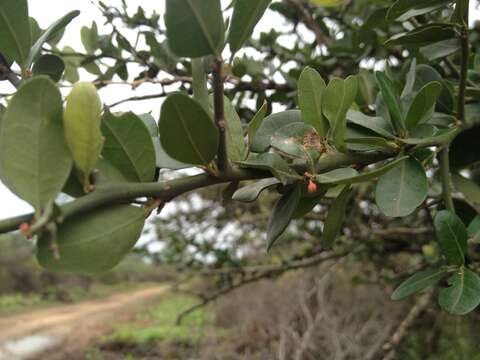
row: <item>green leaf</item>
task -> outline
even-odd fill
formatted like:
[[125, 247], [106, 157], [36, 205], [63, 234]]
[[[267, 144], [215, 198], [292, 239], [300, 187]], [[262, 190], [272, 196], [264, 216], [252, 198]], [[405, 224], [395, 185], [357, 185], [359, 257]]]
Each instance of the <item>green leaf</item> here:
[[279, 155], [276, 153], [265, 153], [257, 155], [251, 155], [247, 160], [240, 162], [236, 163], [241, 167], [258, 169], [270, 171], [274, 176], [282, 182], [282, 184], [289, 184], [296, 180], [302, 179], [302, 177], [295, 172], [289, 167], [287, 162]]
[[323, 96], [323, 104], [322, 102], [323, 113], [330, 123], [332, 136], [335, 146], [340, 150], [344, 149], [346, 129], [346, 117], [347, 113], [354, 101], [358, 90], [358, 79], [354, 76], [350, 76], [345, 80], [337, 78], [332, 79], [325, 90]]
[[315, 129], [311, 126], [302, 122], [299, 122], [286, 125], [276, 131], [271, 138], [271, 146], [278, 151], [288, 157], [298, 158], [302, 158], [308, 161], [313, 166], [314, 159], [318, 158], [324, 147]]
[[368, 116], [358, 111], [352, 110], [347, 111], [347, 120], [352, 123], [361, 126], [378, 134], [388, 139], [394, 139], [393, 130], [390, 124], [387, 120], [382, 117], [376, 117]]
[[234, 8], [228, 37], [228, 41], [232, 55], [236, 53], [245, 43], [251, 36], [255, 27], [262, 17], [272, 0], [237, 0], [234, 4]]
[[43, 45], [56, 35], [57, 33], [61, 31], [75, 18], [80, 14], [80, 11], [76, 10], [71, 12], [70, 12], [61, 18], [56, 21], [47, 28], [31, 48], [28, 57], [26, 61], [26, 66], [30, 67], [33, 62], [40, 53]]
[[225, 117], [227, 125], [226, 135], [228, 156], [231, 161], [240, 161], [244, 159], [246, 148], [243, 129], [242, 125], [241, 120], [235, 108], [229, 99], [226, 96], [224, 99], [224, 105]]
[[[145, 220], [146, 212], [142, 208], [124, 205], [119, 205], [114, 207], [105, 208], [87, 213], [83, 215], [69, 220], [59, 225], [56, 240], [44, 233], [39, 239], [38, 246], [37, 258], [41, 266], [51, 271], [57, 272], [93, 275], [108, 271], [118, 264], [131, 250], [141, 235]], [[59, 259], [55, 258], [52, 248], [52, 244], [57, 244], [59, 255]]]
[[376, 202], [383, 214], [390, 217], [403, 217], [409, 215], [419, 206], [423, 203], [427, 196], [428, 190], [427, 176], [422, 166], [416, 159], [409, 158], [385, 174], [380, 177], [376, 187]]
[[476, 243], [480, 242], [480, 215], [477, 215], [471, 222], [467, 229], [469, 238], [471, 238], [472, 241]]
[[378, 91], [373, 73], [364, 69], [361, 69], [358, 74], [357, 79], [358, 77], [358, 93], [355, 102], [357, 104], [361, 107], [367, 107], [375, 104], [376, 98]]
[[447, 40], [441, 41], [421, 47], [420, 52], [423, 56], [431, 61], [448, 56], [460, 50], [460, 40], [457, 38], [453, 38]]
[[282, 112], [273, 114], [267, 117], [263, 120], [256, 133], [251, 143], [251, 152], [264, 153], [269, 147], [271, 142], [271, 138], [276, 131], [286, 125], [297, 122], [303, 122], [302, 116], [300, 110], [289, 110]]
[[346, 209], [350, 195], [351, 191], [350, 186], [345, 186], [339, 195], [332, 204], [329, 209], [327, 218], [325, 222], [323, 233], [321, 238], [321, 242], [322, 248], [327, 249], [332, 248], [337, 237], [340, 233], [342, 229], [343, 223], [345, 217]]
[[454, 95], [452, 90], [449, 85], [437, 71], [432, 67], [425, 64], [419, 64], [416, 69], [416, 79], [414, 89], [416, 91], [420, 90], [423, 86], [431, 82], [436, 81], [441, 83], [443, 88], [440, 96], [437, 103], [436, 110], [444, 113], [451, 114], [455, 105]]
[[76, 167], [82, 172], [82, 182], [85, 186], [89, 186], [89, 177], [97, 162], [102, 151], [104, 143], [104, 139], [100, 130], [101, 122], [101, 114], [102, 106], [100, 98], [94, 84], [83, 82], [75, 85], [67, 98], [64, 116], [64, 126], [67, 143], [72, 153]]
[[387, 14], [387, 20], [392, 21], [396, 20], [402, 22], [408, 20], [409, 18], [429, 13], [452, 2], [449, 0], [397, 0], [390, 8]]
[[160, 69], [170, 71], [174, 71], [179, 60], [172, 52], [168, 45], [168, 41], [158, 42], [154, 32], [144, 32], [146, 44], [150, 47], [150, 54], [155, 58], [155, 63]]
[[248, 134], [249, 144], [251, 144], [255, 136], [257, 131], [261, 125], [267, 114], [268, 110], [268, 103], [264, 102], [262, 106], [251, 120], [249, 123], [248, 128]]
[[480, 186], [472, 180], [462, 176], [458, 174], [453, 174], [452, 179], [455, 189], [459, 191], [464, 195], [466, 200], [470, 203], [472, 203], [476, 205], [480, 205]]
[[413, 276], [412, 276], [406, 280], [395, 290], [391, 296], [391, 300], [401, 300], [409, 296], [431, 287], [435, 285], [443, 279], [448, 273], [445, 269], [431, 269], [415, 273]]
[[455, 139], [460, 132], [459, 128], [455, 128], [451, 129], [437, 132], [434, 136], [423, 138], [408, 138], [406, 139], [400, 138], [397, 140], [405, 144], [414, 145], [418, 145], [423, 147], [430, 146], [437, 146], [440, 144], [446, 144], [451, 142], [451, 140]]
[[220, 0], [167, 0], [165, 20], [167, 31], [167, 36], [170, 49], [178, 56], [194, 58], [210, 55], [220, 55], [224, 45], [225, 29]]
[[53, 81], [58, 82], [62, 77], [63, 73], [65, 69], [65, 65], [62, 59], [55, 55], [47, 54], [39, 57], [35, 63], [32, 70], [34, 76], [42, 75], [46, 75], [50, 77]]
[[315, 176], [315, 179], [318, 183], [328, 185], [341, 185], [358, 183], [373, 180], [395, 168], [397, 165], [407, 159], [409, 158], [405, 156], [392, 161], [381, 167], [372, 171], [359, 174], [356, 170], [349, 168], [341, 169], [337, 169], [326, 173], [320, 174]]
[[468, 269], [462, 268], [448, 279], [448, 284], [451, 286], [440, 290], [439, 297], [439, 304], [442, 309], [453, 315], [464, 315], [469, 313], [475, 309], [480, 303], [480, 277], [475, 273]]
[[325, 188], [320, 188], [314, 196], [303, 196], [300, 200], [298, 205], [292, 217], [294, 219], [300, 219], [309, 213], [318, 205], [325, 195], [328, 189]]
[[459, 35], [451, 24], [445, 24], [428, 24], [415, 29], [409, 32], [396, 35], [388, 40], [385, 44], [388, 47], [401, 45], [415, 47], [415, 48], [429, 45], [433, 43], [454, 38]]
[[45, 77], [37, 77], [24, 83], [11, 100], [2, 121], [2, 125], [0, 133], [0, 173], [5, 184], [18, 196], [31, 204], [38, 211], [45, 207], [60, 192], [68, 177], [72, 166], [72, 158], [65, 141], [62, 120], [62, 101], [60, 92], [52, 81]]
[[478, 150], [478, 139], [480, 139], [480, 126], [476, 126], [469, 128], [465, 129], [455, 138], [451, 144], [450, 153], [450, 162], [452, 167], [458, 169], [464, 168], [472, 165], [480, 163], [480, 153]]
[[26, 69], [27, 60], [31, 45], [31, 41], [30, 22], [28, 14], [28, 5], [27, 0], [0, 0], [0, 48], [3, 55], [17, 62], [21, 68]]
[[358, 171], [352, 168], [340, 168], [325, 173], [319, 174], [315, 176], [315, 181], [320, 184], [337, 184], [337, 182], [342, 182], [346, 179], [352, 179], [358, 175]]
[[193, 98], [203, 106], [205, 110], [211, 114], [215, 113], [214, 112], [214, 99], [213, 94], [210, 98], [208, 87], [208, 80], [206, 68], [206, 58], [196, 58], [191, 60], [192, 86]]
[[233, 194], [232, 199], [242, 202], [252, 202], [256, 201], [261, 193], [268, 188], [281, 183], [277, 178], [266, 178], [268, 179], [263, 179], [255, 182], [255, 183], [248, 185], [238, 190]]
[[64, 78], [68, 81], [73, 84], [79, 81], [79, 77], [78, 68], [81, 63], [81, 58], [77, 56], [73, 55], [76, 51], [72, 48], [67, 46], [62, 49], [62, 53], [68, 54], [68, 56], [64, 56], [63, 59], [65, 63], [65, 67]]
[[103, 115], [101, 128], [105, 139], [102, 156], [115, 166], [130, 182], [150, 182], [154, 179], [156, 168], [156, 156], [151, 134], [149, 130], [141, 118], [130, 112], [117, 116], [111, 113], [107, 110]]
[[98, 44], [99, 38], [98, 29], [96, 23], [92, 21], [92, 27], [90, 28], [84, 25], [81, 29], [81, 40], [83, 45], [88, 54], [93, 54], [98, 47], [97, 42]]
[[171, 157], [178, 161], [195, 165], [207, 165], [215, 158], [219, 144], [219, 139], [218, 130], [209, 115], [199, 103], [184, 94], [176, 93], [168, 97], [163, 104], [159, 123], [161, 142], [163, 148], [167, 153]]
[[413, 90], [415, 84], [416, 76], [416, 72], [417, 62], [415, 58], [411, 61], [411, 62], [409, 70], [406, 77], [406, 82], [401, 95], [401, 99], [405, 99], [405, 98], [409, 97]]
[[446, 210], [439, 211], [434, 219], [434, 225], [437, 239], [442, 253], [450, 264], [459, 265], [463, 265], [465, 261], [465, 253], [467, 249], [467, 241], [468, 237], [467, 230], [461, 219], [456, 215]]
[[434, 112], [436, 102], [441, 94], [442, 89], [442, 85], [438, 82], [432, 82], [425, 85], [416, 95], [407, 113], [406, 120], [406, 125], [407, 129], [412, 130], [419, 124], [428, 120], [431, 118]]
[[169, 156], [162, 147], [161, 144], [159, 130], [158, 126], [155, 120], [151, 114], [141, 114], [139, 116], [145, 124], [149, 130], [153, 143], [155, 149], [156, 157], [156, 166], [161, 169], [170, 169], [174, 170], [183, 169], [191, 167], [191, 165], [179, 162]]
[[346, 143], [349, 145], [362, 145], [371, 146], [375, 148], [379, 151], [385, 151], [389, 152], [397, 150], [398, 146], [393, 142], [391, 142], [382, 137], [368, 136], [355, 136], [351, 137], [347, 131]]
[[305, 123], [312, 125], [317, 131], [322, 138], [325, 138], [329, 127], [328, 121], [324, 118], [322, 110], [322, 102], [323, 94], [326, 88], [325, 82], [318, 72], [314, 68], [306, 67], [301, 74], [297, 84], [298, 88], [298, 98], [299, 104]]
[[275, 205], [270, 218], [267, 229], [267, 249], [270, 250], [276, 241], [284, 232], [288, 226], [299, 203], [301, 197], [302, 189], [301, 185], [297, 184], [294, 188], [282, 196]]
[[388, 78], [386, 74], [382, 72], [376, 72], [376, 79], [382, 94], [385, 103], [388, 109], [392, 123], [393, 128], [394, 128], [399, 136], [404, 133], [405, 127], [403, 116], [403, 112], [402, 107], [399, 96], [392, 81]]

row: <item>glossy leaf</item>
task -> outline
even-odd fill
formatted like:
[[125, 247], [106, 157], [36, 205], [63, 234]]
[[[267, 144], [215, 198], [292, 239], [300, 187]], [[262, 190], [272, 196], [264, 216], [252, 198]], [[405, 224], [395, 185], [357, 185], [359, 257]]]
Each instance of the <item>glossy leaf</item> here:
[[399, 45], [408, 46], [419, 47], [431, 44], [437, 42], [454, 38], [459, 35], [452, 26], [448, 24], [427, 24], [406, 33], [399, 34], [389, 39], [385, 44], [387, 46], [395, 46]]
[[448, 273], [445, 269], [431, 269], [429, 270], [421, 271], [416, 273], [412, 276], [406, 280], [395, 290], [391, 296], [391, 300], [401, 300], [405, 298], [435, 285], [441, 281]]
[[397, 150], [398, 146], [393, 142], [389, 141], [382, 137], [368, 136], [356, 136], [352, 137], [347, 133], [346, 143], [349, 148], [353, 145], [360, 145], [371, 146], [378, 151], [384, 151], [389, 152]]
[[400, 138], [397, 140], [406, 144], [424, 146], [422, 147], [431, 146], [437, 146], [435, 145], [450, 143], [451, 140], [455, 139], [460, 132], [459, 128], [455, 128], [451, 129], [437, 132], [434, 136], [423, 138], [408, 138], [404, 139]]
[[80, 11], [76, 10], [67, 14], [50, 25], [42, 34], [33, 45], [30, 50], [29, 56], [26, 61], [27, 67], [29, 67], [40, 53], [43, 45], [56, 35], [57, 33], [61, 31], [75, 18], [80, 14]]
[[234, 8], [229, 31], [228, 40], [232, 54], [235, 54], [245, 43], [251, 36], [255, 27], [262, 17], [272, 0], [237, 0], [234, 4]]
[[303, 158], [313, 164], [314, 159], [318, 158], [324, 147], [319, 136], [313, 127], [304, 123], [299, 122], [286, 125], [275, 132], [271, 138], [271, 146], [278, 151], [288, 157], [299, 158]]
[[474, 164], [480, 163], [480, 153], [478, 150], [478, 146], [479, 144], [478, 139], [480, 139], [480, 125], [479, 125], [463, 130], [453, 141], [450, 148], [450, 162], [452, 167], [457, 169], [461, 169], [470, 166]]
[[284, 184], [288, 184], [294, 181], [302, 178], [290, 168], [285, 160], [279, 155], [275, 153], [264, 153], [259, 155], [251, 155], [246, 161], [238, 162], [239, 166], [246, 168], [251, 168], [265, 170], [269, 171], [278, 179]]
[[270, 218], [267, 229], [267, 243], [268, 249], [269, 251], [278, 238], [282, 235], [289, 224], [298, 205], [301, 197], [301, 185], [297, 185], [291, 190], [283, 195], [275, 205]]
[[254, 116], [249, 123], [248, 130], [248, 134], [249, 144], [251, 144], [255, 136], [257, 131], [261, 125], [267, 114], [268, 110], [268, 104], [265, 102]]
[[65, 69], [65, 65], [62, 59], [55, 55], [46, 54], [38, 58], [33, 67], [32, 71], [34, 76], [42, 75], [46, 75], [50, 77], [53, 81], [58, 82], [62, 77]]
[[449, 263], [456, 265], [463, 265], [465, 261], [465, 253], [467, 249], [467, 241], [468, 237], [467, 230], [461, 219], [456, 215], [446, 210], [442, 210], [434, 217], [434, 224], [436, 236], [442, 253], [446, 258]]
[[406, 125], [407, 129], [412, 130], [419, 124], [429, 119], [433, 114], [435, 107], [436, 102], [441, 93], [442, 89], [442, 85], [438, 82], [431, 82], [423, 87], [416, 95], [407, 113], [406, 120]]
[[323, 94], [326, 88], [325, 82], [318, 72], [314, 68], [306, 67], [301, 74], [297, 84], [298, 88], [298, 98], [299, 104], [305, 123], [312, 125], [321, 137], [325, 139], [329, 126], [328, 122], [323, 115], [322, 108], [322, 104]]
[[256, 133], [251, 143], [251, 152], [264, 153], [269, 147], [271, 142], [271, 138], [274, 132], [286, 125], [297, 122], [302, 122], [302, 116], [300, 110], [289, 110], [282, 112], [273, 114], [267, 117], [263, 120]]
[[467, 228], [469, 238], [473, 240], [472, 241], [476, 243], [480, 242], [480, 215], [477, 215], [471, 222], [468, 227], [468, 230]]
[[376, 76], [377, 82], [381, 91], [383, 99], [388, 109], [389, 114], [391, 119], [393, 128], [395, 129], [398, 135], [402, 134], [405, 128], [402, 106], [398, 94], [392, 81], [388, 78], [386, 74], [382, 72], [376, 72]]
[[31, 45], [31, 40], [30, 23], [28, 13], [28, 4], [27, 0], [2, 0], [0, 3], [0, 48], [3, 55], [17, 62], [22, 68], [26, 68], [27, 60]]
[[45, 207], [60, 192], [68, 177], [72, 166], [72, 158], [65, 141], [62, 120], [62, 101], [60, 92], [52, 81], [45, 77], [37, 77], [24, 83], [11, 100], [2, 121], [2, 125], [0, 133], [0, 173], [5, 184], [18, 196], [31, 204], [38, 211]]
[[332, 136], [336, 147], [340, 150], [344, 149], [346, 129], [346, 115], [354, 101], [358, 90], [358, 79], [354, 76], [350, 76], [345, 80], [336, 78], [332, 79], [324, 92], [322, 105], [323, 113], [330, 123]]
[[[90, 275], [106, 272], [118, 264], [131, 250], [141, 235], [145, 220], [146, 212], [143, 208], [124, 205], [115, 206], [94, 211], [72, 219], [68, 220], [59, 226], [56, 241], [45, 233], [39, 238], [37, 257], [40, 265], [50, 271]], [[53, 239], [59, 251], [59, 258], [56, 259], [51, 248]]]
[[425, 171], [420, 163], [412, 158], [405, 160], [388, 172], [380, 177], [376, 187], [376, 202], [383, 214], [390, 217], [403, 217], [409, 215], [419, 206], [423, 203], [427, 196], [428, 188], [427, 177]]
[[480, 186], [476, 183], [470, 179], [458, 174], [453, 174], [452, 179], [455, 189], [461, 192], [464, 196], [467, 201], [468, 202], [476, 205], [480, 205]]
[[401, 95], [401, 99], [404, 99], [410, 96], [413, 91], [415, 83], [416, 77], [416, 72], [417, 62], [415, 58], [411, 62], [409, 70], [406, 76], [406, 81]]
[[227, 126], [226, 136], [227, 142], [227, 148], [228, 156], [231, 161], [239, 161], [243, 160], [246, 151], [246, 147], [244, 137], [244, 133], [242, 125], [241, 120], [235, 108], [229, 99], [225, 96], [224, 102], [225, 120], [226, 118]]
[[149, 130], [153, 143], [155, 149], [156, 157], [156, 166], [161, 169], [170, 169], [174, 170], [183, 169], [191, 167], [191, 165], [187, 164], [177, 161], [169, 156], [162, 147], [161, 144], [159, 130], [158, 126], [155, 120], [151, 114], [141, 114], [139, 116], [145, 124]]
[[170, 49], [178, 56], [194, 58], [210, 55], [219, 55], [224, 45], [225, 27], [221, 7], [220, 0], [167, 0], [165, 20], [167, 31], [167, 36]]
[[420, 52], [423, 56], [431, 61], [448, 56], [456, 52], [460, 49], [460, 42], [458, 38], [449, 39], [442, 41], [436, 42], [432, 44], [426, 45], [420, 48]]
[[393, 130], [389, 122], [385, 119], [381, 117], [376, 117], [368, 116], [358, 111], [352, 110], [347, 111], [347, 120], [352, 123], [361, 126], [378, 134], [388, 139], [394, 139]]
[[335, 185], [350, 184], [359, 183], [367, 181], [373, 180], [384, 174], [388, 172], [397, 166], [402, 162], [406, 160], [409, 157], [401, 157], [401, 158], [394, 160], [379, 168], [368, 172], [361, 173], [359, 174], [356, 170], [349, 168], [341, 169], [337, 169], [326, 173], [320, 174], [315, 176], [316, 181], [321, 184], [330, 185]]
[[425, 64], [417, 65], [416, 72], [416, 78], [414, 87], [414, 91], [418, 91], [424, 86], [429, 83], [434, 81], [438, 82], [442, 84], [442, 92], [437, 102], [436, 110], [444, 113], [451, 114], [454, 109], [455, 101], [453, 91], [448, 84], [438, 72], [432, 67]]
[[276, 178], [266, 178], [268, 179], [263, 179], [255, 182], [255, 183], [245, 186], [239, 189], [233, 194], [232, 199], [242, 202], [253, 202], [257, 200], [261, 192], [275, 185], [280, 184], [280, 181]]
[[464, 315], [469, 313], [475, 309], [480, 303], [480, 278], [477, 274], [470, 270], [465, 268], [462, 268], [448, 279], [449, 287], [440, 290], [439, 297], [439, 304], [442, 309], [453, 315]]
[[367, 107], [375, 104], [376, 99], [378, 91], [373, 73], [364, 69], [361, 69], [358, 74], [357, 79], [358, 77], [358, 93], [356, 98], [355, 103], [362, 107]]
[[82, 172], [84, 185], [89, 185], [89, 177], [97, 162], [102, 151], [104, 140], [100, 129], [101, 123], [101, 114], [102, 106], [100, 98], [94, 85], [86, 82], [75, 85], [67, 98], [64, 116], [64, 126], [67, 143], [72, 153], [76, 167]]
[[339, 195], [334, 201], [328, 210], [328, 214], [327, 218], [325, 222], [323, 233], [321, 239], [321, 244], [324, 249], [328, 249], [332, 248], [337, 237], [341, 232], [345, 216], [347, 206], [351, 191], [349, 186], [345, 186]]
[[446, 0], [397, 0], [390, 8], [387, 14], [387, 19], [390, 21], [396, 20], [399, 21], [405, 21], [412, 17], [418, 16], [429, 13], [437, 9], [450, 3], [452, 1]]
[[219, 141], [218, 130], [209, 115], [199, 103], [184, 94], [178, 93], [169, 96], [163, 104], [159, 123], [161, 142], [163, 148], [169, 156], [178, 161], [195, 165], [207, 165], [216, 157]]
[[149, 130], [141, 118], [130, 112], [116, 115], [106, 111], [103, 116], [101, 128], [105, 138], [105, 142], [102, 153], [103, 157], [115, 166], [124, 175], [126, 179], [132, 182], [150, 182], [154, 179], [156, 167], [156, 155], [151, 135]]

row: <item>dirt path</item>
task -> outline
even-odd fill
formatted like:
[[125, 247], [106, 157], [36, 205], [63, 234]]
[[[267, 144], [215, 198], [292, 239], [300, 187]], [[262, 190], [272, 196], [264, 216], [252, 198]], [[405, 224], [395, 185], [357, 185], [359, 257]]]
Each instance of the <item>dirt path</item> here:
[[0, 360], [12, 360], [37, 359], [36, 355], [49, 349], [61, 347], [66, 348], [86, 346], [90, 342], [111, 329], [114, 324], [126, 319], [134, 313], [143, 305], [154, 300], [158, 296], [164, 294], [169, 290], [167, 285], [139, 290], [128, 293], [115, 294], [110, 298], [71, 305], [67, 305], [4, 318], [0, 318]]

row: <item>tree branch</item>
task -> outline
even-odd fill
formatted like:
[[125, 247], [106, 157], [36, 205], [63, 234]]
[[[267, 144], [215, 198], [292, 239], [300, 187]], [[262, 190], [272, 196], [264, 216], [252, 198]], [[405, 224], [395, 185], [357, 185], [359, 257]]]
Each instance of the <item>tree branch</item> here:
[[[251, 180], [264, 178], [273, 176], [270, 172], [257, 170], [241, 169], [233, 166], [228, 173], [217, 177], [213, 177], [207, 174], [186, 177], [161, 183], [127, 183], [123, 184], [99, 186], [91, 193], [60, 207], [63, 221], [70, 218], [83, 213], [120, 202], [130, 202], [138, 198], [147, 197], [166, 201], [170, 201], [174, 198], [185, 193], [208, 186], [235, 181]], [[366, 165], [387, 159], [395, 155], [383, 153], [353, 154], [333, 153], [324, 156], [318, 161], [316, 170], [320, 173], [342, 167], [353, 165]], [[22, 223], [30, 223], [34, 217], [33, 213], [0, 221], [0, 234], [17, 230]], [[302, 174], [307, 170], [307, 164], [296, 164], [296, 170]]]
[[458, 101], [458, 119], [463, 125], [466, 121], [465, 106], [466, 92], [468, 72], [469, 60], [469, 30], [468, 26], [469, 14], [469, 1], [466, 1], [465, 8], [463, 8], [461, 4], [465, 2], [461, 0], [457, 2], [457, 6], [461, 7], [460, 11], [461, 11], [462, 20], [461, 29], [461, 63], [459, 84]]
[[184, 318], [196, 310], [205, 306], [219, 298], [237, 289], [247, 285], [267, 278], [276, 277], [286, 272], [315, 266], [325, 261], [332, 260], [338, 260], [350, 254], [352, 251], [346, 251], [339, 254], [333, 253], [325, 253], [322, 251], [319, 253], [309, 258], [300, 260], [289, 264], [271, 267], [271, 268], [252, 276], [237, 283], [219, 290], [208, 296], [201, 296], [201, 301], [181, 313], [177, 318], [176, 324], [180, 324]]
[[431, 288], [420, 298], [416, 304], [412, 307], [407, 316], [400, 324], [388, 342], [384, 345], [383, 350], [384, 354], [383, 360], [393, 360], [395, 357], [397, 349], [405, 337], [417, 318], [426, 310], [429, 305], [432, 298], [434, 292]]
[[224, 103], [224, 86], [223, 65], [223, 61], [220, 59], [216, 59], [213, 66], [213, 80], [214, 102], [214, 114], [215, 122], [219, 130], [219, 145], [217, 153], [217, 159], [219, 171], [222, 173], [226, 173], [229, 169], [229, 165], [227, 147], [226, 136], [227, 126], [225, 118]]

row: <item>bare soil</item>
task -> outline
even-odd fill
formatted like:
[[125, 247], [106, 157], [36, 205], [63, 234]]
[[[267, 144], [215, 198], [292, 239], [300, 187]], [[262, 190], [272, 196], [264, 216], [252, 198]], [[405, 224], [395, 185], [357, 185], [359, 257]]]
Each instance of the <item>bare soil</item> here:
[[51, 360], [72, 359], [71, 354], [78, 354], [80, 350], [84, 349], [92, 342], [99, 339], [103, 335], [107, 334], [116, 325], [129, 319], [144, 306], [152, 302], [168, 292], [168, 285], [156, 287], [132, 291], [132, 292], [116, 294], [106, 299], [91, 301], [70, 305], [64, 305], [52, 308], [0, 318], [0, 359], [2, 359], [2, 348], [5, 344], [35, 336], [40, 336], [55, 339], [48, 351], [41, 354], [32, 353], [27, 356], [8, 357], [12, 359], [46, 359]]

